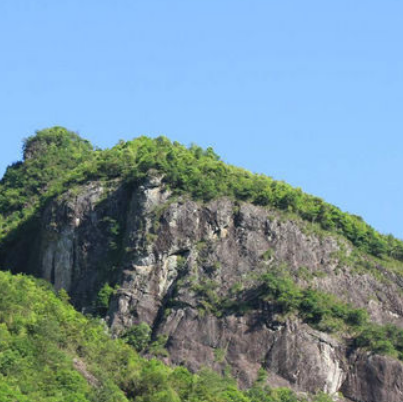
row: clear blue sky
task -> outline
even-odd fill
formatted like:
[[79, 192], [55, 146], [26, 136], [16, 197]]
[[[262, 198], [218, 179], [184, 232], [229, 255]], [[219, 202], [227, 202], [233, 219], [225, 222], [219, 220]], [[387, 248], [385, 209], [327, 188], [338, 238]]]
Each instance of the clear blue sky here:
[[186, 144], [195, 142], [203, 146], [211, 145], [228, 162], [284, 180], [364, 218], [380, 231], [403, 238], [403, 0], [293, 0], [115, 0], [0, 0], [0, 176], [8, 164], [19, 159], [22, 138], [33, 134], [35, 130], [59, 124], [78, 132], [100, 147], [110, 147], [120, 139], [129, 139], [144, 134], [154, 136], [162, 134]]

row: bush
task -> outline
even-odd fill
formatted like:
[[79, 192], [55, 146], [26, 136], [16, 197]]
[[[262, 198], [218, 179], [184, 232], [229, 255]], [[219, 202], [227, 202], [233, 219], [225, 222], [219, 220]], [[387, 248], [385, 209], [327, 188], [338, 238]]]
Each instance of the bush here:
[[149, 344], [151, 340], [151, 329], [148, 324], [144, 323], [140, 323], [139, 325], [134, 325], [125, 331], [122, 335], [122, 339], [135, 349], [137, 352], [141, 352], [145, 350]]
[[110, 303], [111, 297], [115, 294], [116, 290], [109, 285], [109, 283], [105, 283], [98, 293], [96, 301], [96, 305], [98, 313], [102, 315], [106, 314], [107, 311]]

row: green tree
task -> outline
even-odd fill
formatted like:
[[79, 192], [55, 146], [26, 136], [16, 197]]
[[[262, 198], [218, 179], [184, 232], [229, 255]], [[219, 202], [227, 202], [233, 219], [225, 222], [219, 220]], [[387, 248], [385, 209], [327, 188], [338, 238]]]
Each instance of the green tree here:
[[124, 340], [130, 345], [138, 352], [141, 352], [145, 350], [149, 344], [151, 340], [151, 329], [148, 324], [143, 322], [137, 325], [134, 325], [129, 328], [123, 333], [122, 338]]

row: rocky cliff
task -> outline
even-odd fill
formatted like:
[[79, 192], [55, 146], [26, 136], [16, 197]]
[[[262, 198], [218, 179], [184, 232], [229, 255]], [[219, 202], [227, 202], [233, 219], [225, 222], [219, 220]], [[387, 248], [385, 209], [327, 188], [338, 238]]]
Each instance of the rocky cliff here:
[[34, 240], [28, 243], [21, 238], [13, 241], [4, 254], [2, 264], [16, 271], [24, 271], [30, 265], [30, 272], [47, 279], [58, 289], [67, 289], [76, 308], [90, 313], [96, 310], [96, 297], [105, 282], [115, 289], [104, 316], [116, 337], [135, 324], [146, 323], [151, 327], [153, 340], [165, 334], [167, 354], [160, 357], [169, 364], [186, 366], [194, 372], [207, 365], [220, 372], [230, 371], [242, 387], [251, 386], [264, 369], [269, 385], [290, 387], [300, 392], [315, 392], [321, 390], [343, 399], [364, 402], [399, 402], [403, 400], [403, 365], [397, 359], [357, 348], [344, 333], [329, 334], [313, 328], [295, 314], [281, 315], [273, 302], [256, 299], [260, 276], [280, 265], [301, 288], [319, 289], [355, 306], [367, 309], [373, 322], [383, 324], [392, 323], [403, 327], [403, 278], [394, 270], [362, 258], [358, 263], [354, 256], [354, 247], [344, 238], [321, 231], [293, 215], [223, 197], [209, 202], [197, 202], [187, 197], [174, 197], [159, 174], [151, 174], [140, 182], [128, 184], [118, 179], [107, 181], [92, 181], [74, 188], [47, 203], [39, 218]]

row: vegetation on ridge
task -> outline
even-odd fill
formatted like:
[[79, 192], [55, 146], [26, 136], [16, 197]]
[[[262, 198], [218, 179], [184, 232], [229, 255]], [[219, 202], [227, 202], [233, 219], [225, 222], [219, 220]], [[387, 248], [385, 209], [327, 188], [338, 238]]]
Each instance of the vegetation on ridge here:
[[319, 224], [321, 228], [344, 236], [360, 249], [375, 256], [386, 256], [403, 261], [403, 242], [390, 235], [381, 235], [357, 216], [348, 214], [316, 197], [307, 194], [287, 184], [263, 175], [253, 174], [243, 169], [226, 164], [215, 154], [212, 148], [203, 149], [195, 145], [187, 148], [176, 142], [171, 143], [166, 137], [151, 138], [141, 137], [129, 142], [121, 142], [110, 150], [96, 150], [86, 141], [63, 128], [57, 127], [39, 132], [25, 141], [24, 150], [25, 161], [10, 166], [0, 183], [0, 240], [35, 212], [48, 198], [61, 193], [73, 185], [90, 180], [120, 177], [128, 181], [142, 180], [152, 169], [163, 174], [165, 182], [177, 193], [188, 193], [197, 199], [208, 200], [222, 196], [226, 196], [264, 206], [268, 206], [295, 213], [305, 220]]

